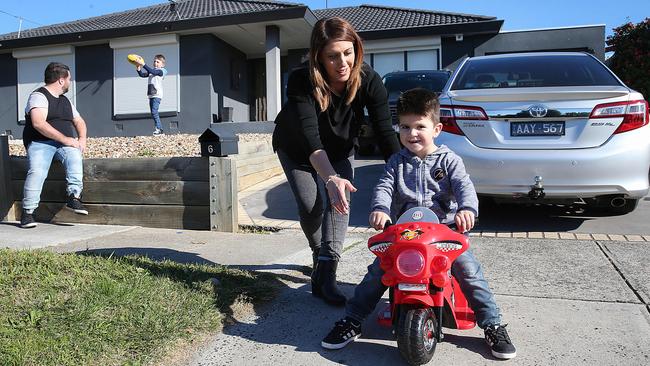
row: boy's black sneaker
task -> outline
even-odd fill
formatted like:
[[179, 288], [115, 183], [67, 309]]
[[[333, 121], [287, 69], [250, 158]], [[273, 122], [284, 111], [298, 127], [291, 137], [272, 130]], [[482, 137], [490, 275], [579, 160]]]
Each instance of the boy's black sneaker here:
[[88, 211], [87, 210], [81, 201], [80, 198], [76, 198], [75, 196], [71, 194], [68, 198], [65, 208], [79, 214], [84, 215], [88, 215]]
[[28, 213], [24, 210], [22, 210], [20, 225], [21, 228], [32, 228], [37, 226], [37, 224], [33, 217], [33, 214], [29, 213]]
[[356, 321], [349, 317], [343, 319], [336, 322], [334, 327], [322, 341], [321, 344], [323, 348], [334, 350], [343, 348], [349, 343], [357, 339], [361, 333], [361, 326]]
[[506, 325], [491, 325], [484, 330], [486, 343], [490, 346], [492, 355], [497, 358], [502, 359], [511, 359], [516, 357], [516, 350], [510, 339], [506, 329]]
[[163, 130], [161, 129], [156, 128], [153, 133], [154, 136], [157, 136], [164, 135]]

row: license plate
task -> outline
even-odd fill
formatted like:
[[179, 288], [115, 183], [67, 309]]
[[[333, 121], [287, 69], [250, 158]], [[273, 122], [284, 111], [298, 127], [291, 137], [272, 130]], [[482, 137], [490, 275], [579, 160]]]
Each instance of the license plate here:
[[526, 136], [561, 136], [565, 135], [565, 124], [564, 120], [559, 122], [511, 122], [510, 126], [511, 136], [515, 137]]

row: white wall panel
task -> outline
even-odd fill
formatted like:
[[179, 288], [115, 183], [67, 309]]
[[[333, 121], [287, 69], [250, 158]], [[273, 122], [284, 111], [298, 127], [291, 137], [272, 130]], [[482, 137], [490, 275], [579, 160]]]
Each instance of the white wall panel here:
[[419, 50], [417, 51], [407, 51], [407, 64], [408, 70], [435, 70], [439, 69], [438, 60], [438, 54], [437, 50]]
[[76, 107], [76, 91], [74, 79], [75, 78], [74, 53], [61, 54], [33, 57], [18, 58], [17, 63], [18, 74], [17, 83], [18, 81], [17, 90], [18, 95], [17, 116], [19, 122], [25, 120], [25, 108], [30, 94], [36, 89], [44, 85], [44, 72], [47, 65], [51, 62], [59, 62], [65, 64], [70, 68], [72, 79], [70, 89], [65, 95]]
[[382, 77], [386, 74], [390, 72], [397, 71], [404, 71], [404, 52], [387, 52], [385, 53], [375, 53], [373, 56], [373, 67], [376, 72]]
[[[127, 61], [127, 55], [133, 53], [142, 56], [148, 66], [153, 67], [153, 59], [156, 54], [161, 54], [165, 56], [167, 73], [163, 82], [163, 96], [159, 112], [180, 112], [180, 104], [179, 55], [179, 46], [175, 38], [165, 37], [165, 44], [141, 45], [137, 42], [111, 43], [114, 50], [114, 77], [113, 92], [114, 114], [125, 114], [146, 113], [150, 112], [147, 95], [147, 78], [142, 78], [138, 75], [134, 65]], [[155, 37], [149, 43], [155, 43]], [[115, 48], [121, 46], [123, 48]]]

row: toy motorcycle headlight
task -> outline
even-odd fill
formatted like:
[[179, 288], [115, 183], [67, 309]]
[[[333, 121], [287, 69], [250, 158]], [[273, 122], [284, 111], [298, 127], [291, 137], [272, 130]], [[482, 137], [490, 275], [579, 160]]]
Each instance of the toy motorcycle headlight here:
[[413, 249], [407, 249], [400, 253], [397, 258], [396, 262], [398, 271], [402, 274], [406, 276], [411, 277], [416, 275], [421, 272], [424, 267], [424, 258], [422, 254], [418, 251]]

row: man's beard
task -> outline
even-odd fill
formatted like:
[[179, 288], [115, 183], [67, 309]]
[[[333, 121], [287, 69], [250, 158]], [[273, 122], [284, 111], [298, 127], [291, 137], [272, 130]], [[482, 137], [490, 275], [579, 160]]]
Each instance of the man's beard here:
[[69, 91], [69, 87], [63, 87], [62, 92], [62, 94], [64, 94], [68, 92]]

